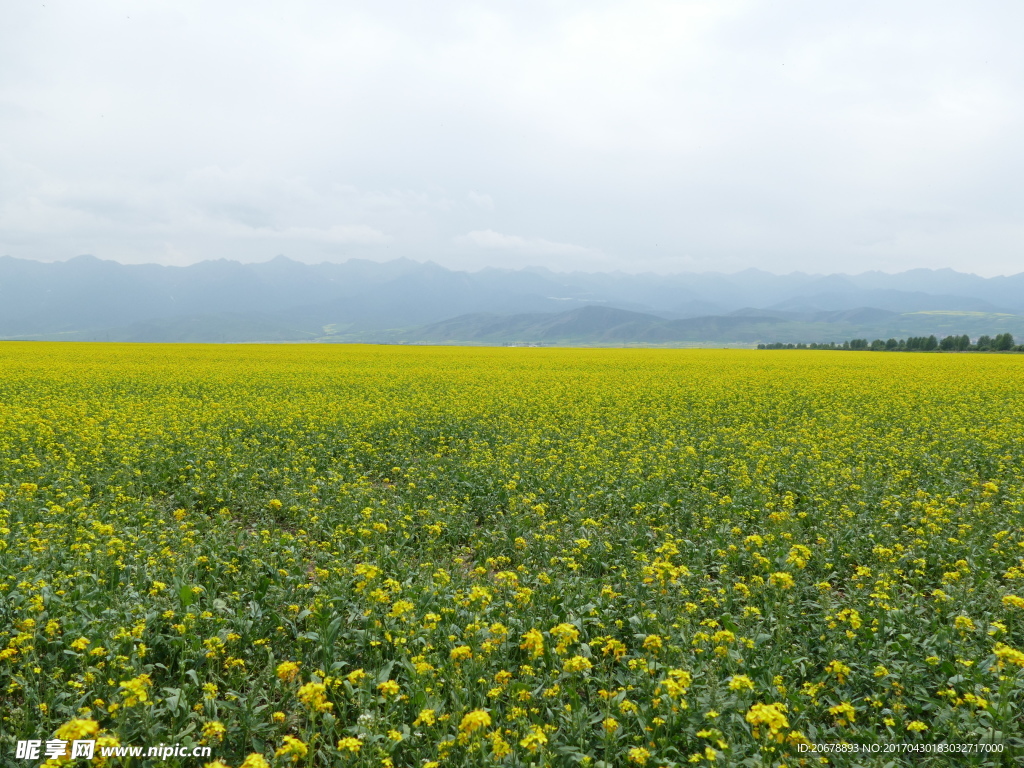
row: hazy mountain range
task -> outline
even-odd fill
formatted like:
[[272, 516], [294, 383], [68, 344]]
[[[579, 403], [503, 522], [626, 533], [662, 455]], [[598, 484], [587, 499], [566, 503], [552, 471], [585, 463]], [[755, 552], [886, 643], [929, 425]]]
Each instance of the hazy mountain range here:
[[256, 265], [216, 259], [189, 266], [129, 265], [82, 256], [63, 262], [46, 263], [0, 256], [0, 338], [132, 341], [283, 341], [302, 340], [416, 343], [739, 344], [778, 341], [839, 341], [853, 337], [1000, 333], [1008, 331], [1024, 338], [1024, 273], [988, 279], [947, 269], [849, 275], [775, 274], [753, 269], [734, 274], [688, 273], [669, 275], [609, 273], [557, 273], [541, 268], [465, 272], [403, 259], [383, 263], [361, 260], [310, 265], [280, 257]]

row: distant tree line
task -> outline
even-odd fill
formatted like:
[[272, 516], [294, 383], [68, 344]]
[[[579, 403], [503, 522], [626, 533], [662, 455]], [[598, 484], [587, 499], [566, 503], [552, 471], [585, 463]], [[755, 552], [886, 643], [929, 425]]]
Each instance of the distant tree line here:
[[877, 339], [870, 341], [866, 338], [854, 339], [842, 342], [816, 343], [784, 343], [780, 342], [756, 345], [758, 349], [810, 349], [872, 351], [937, 351], [960, 352], [1024, 352], [1024, 345], [1016, 345], [1012, 333], [1003, 333], [995, 336], [981, 335], [973, 344], [968, 335], [953, 335], [938, 339], [935, 335], [899, 339], [891, 338], [887, 340]]

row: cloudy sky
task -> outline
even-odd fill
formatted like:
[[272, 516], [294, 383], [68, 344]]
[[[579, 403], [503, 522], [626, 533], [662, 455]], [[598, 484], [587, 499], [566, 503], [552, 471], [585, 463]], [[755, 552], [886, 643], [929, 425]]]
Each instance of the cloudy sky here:
[[280, 254], [308, 262], [407, 257], [462, 268], [542, 264], [556, 270], [735, 271], [749, 267], [820, 272], [946, 267], [990, 275], [1024, 270], [1024, 2], [757, 0], [528, 0], [479, 2], [194, 0], [22, 0], [5, 4], [0, 34], [0, 254], [51, 261], [86, 253], [123, 262], [189, 263], [214, 257], [259, 262]]

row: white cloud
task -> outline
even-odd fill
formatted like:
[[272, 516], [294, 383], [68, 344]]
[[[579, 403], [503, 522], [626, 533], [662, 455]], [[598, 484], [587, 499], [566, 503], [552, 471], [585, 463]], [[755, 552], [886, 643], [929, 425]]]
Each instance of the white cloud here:
[[573, 255], [573, 256], [596, 253], [594, 250], [582, 246], [566, 243], [556, 242], [541, 238], [525, 238], [520, 236], [503, 234], [489, 229], [472, 231], [455, 238], [455, 243], [487, 249], [512, 251], [517, 253], [544, 256]]
[[469, 201], [474, 205], [484, 210], [493, 211], [495, 206], [492, 198], [489, 194], [470, 191], [468, 194]]
[[324, 229], [309, 227], [291, 227], [281, 230], [277, 230], [266, 228], [242, 228], [239, 233], [247, 237], [320, 242], [340, 244], [363, 244], [370, 245], [385, 244], [391, 242], [393, 238], [376, 229], [366, 226], [342, 226], [337, 225]]

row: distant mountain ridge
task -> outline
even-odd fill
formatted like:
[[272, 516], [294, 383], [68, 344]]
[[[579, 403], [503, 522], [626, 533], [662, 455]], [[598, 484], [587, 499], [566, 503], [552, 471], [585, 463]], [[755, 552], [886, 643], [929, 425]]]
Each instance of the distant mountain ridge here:
[[830, 341], [846, 332], [853, 336], [888, 339], [926, 334], [951, 335], [965, 333], [975, 338], [995, 327], [1018, 336], [1024, 331], [1024, 316], [985, 313], [931, 312], [900, 313], [870, 308], [799, 313], [751, 309], [742, 310], [725, 315], [680, 319], [671, 319], [607, 307], [590, 306], [565, 312], [503, 316], [484, 313], [465, 315], [405, 332], [400, 339], [408, 343], [551, 344], [694, 346], [725, 342], [734, 345], [753, 345], [764, 339], [795, 343], [821, 339]]
[[0, 256], [0, 338], [147, 341], [281, 341], [316, 340], [479, 343], [534, 341], [558, 343], [630, 344], [756, 343], [766, 341], [830, 341], [889, 330], [906, 334], [925, 332], [985, 333], [1024, 332], [1024, 273], [986, 279], [948, 269], [850, 275], [775, 274], [753, 269], [734, 274], [712, 273], [649, 274], [554, 272], [543, 268], [460, 271], [404, 259], [381, 263], [361, 260], [310, 265], [280, 257], [255, 265], [217, 259], [185, 267], [125, 265], [84, 255], [65, 262], [45, 263]]

